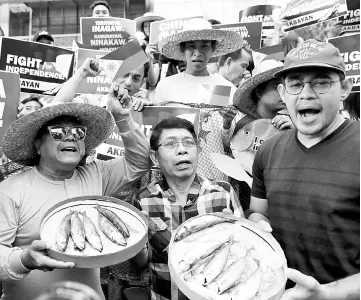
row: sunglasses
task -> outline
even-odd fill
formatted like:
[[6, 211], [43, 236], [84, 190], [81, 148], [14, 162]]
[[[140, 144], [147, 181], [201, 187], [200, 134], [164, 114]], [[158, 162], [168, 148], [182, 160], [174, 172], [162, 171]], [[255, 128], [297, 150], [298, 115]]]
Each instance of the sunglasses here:
[[69, 134], [69, 133], [77, 140], [83, 140], [86, 136], [86, 127], [80, 125], [78, 126], [69, 126], [53, 125], [55, 126], [51, 126], [47, 127], [49, 133], [53, 140], [60, 141], [64, 141]]

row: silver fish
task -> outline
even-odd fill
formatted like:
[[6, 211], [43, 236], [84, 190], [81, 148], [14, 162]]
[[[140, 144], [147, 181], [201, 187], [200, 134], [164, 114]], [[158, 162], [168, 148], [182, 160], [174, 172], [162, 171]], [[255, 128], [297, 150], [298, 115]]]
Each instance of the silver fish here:
[[71, 218], [72, 212], [71, 212], [65, 216], [61, 222], [56, 236], [56, 242], [59, 249], [59, 250], [63, 252], [67, 247], [71, 231]]
[[100, 252], [102, 252], [103, 248], [103, 246], [100, 235], [99, 234], [94, 223], [92, 221], [86, 214], [84, 211], [83, 213], [81, 213], [83, 217], [83, 221], [85, 232], [86, 239], [93, 248]]
[[81, 220], [78, 212], [74, 212], [71, 216], [71, 236], [73, 240], [75, 248], [79, 249], [80, 251], [84, 250], [85, 246], [85, 232], [84, 225]]
[[118, 229], [104, 216], [100, 213], [98, 215], [98, 221], [99, 227], [104, 234], [112, 241], [117, 244], [122, 246], [126, 246], [127, 244], [126, 240], [125, 239]]

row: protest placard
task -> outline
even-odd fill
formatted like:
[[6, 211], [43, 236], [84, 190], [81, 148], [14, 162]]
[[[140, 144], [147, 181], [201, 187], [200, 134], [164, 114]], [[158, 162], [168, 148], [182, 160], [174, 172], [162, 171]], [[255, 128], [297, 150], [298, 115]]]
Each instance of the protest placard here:
[[353, 87], [352, 92], [360, 92], [360, 34], [352, 34], [354, 35], [343, 36], [335, 38], [329, 39], [329, 42], [339, 49], [342, 56], [343, 56], [346, 67], [346, 78], [352, 78], [353, 82]]
[[255, 6], [252, 6], [242, 10], [239, 13], [239, 22], [245, 23], [252, 22], [263, 22], [262, 35], [262, 39], [263, 39], [271, 35], [274, 31], [274, 17], [279, 15], [280, 11], [281, 11], [281, 7], [277, 5], [259, 5]]
[[66, 81], [69, 77], [73, 68], [74, 52], [66, 49], [50, 45], [2, 37], [0, 40], [0, 70], [17, 73], [20, 75], [20, 84], [22, 92], [35, 93], [41, 94], [43, 92], [55, 88]]
[[[147, 138], [149, 139], [153, 129], [160, 121], [171, 116], [176, 116], [187, 120], [193, 123], [195, 128], [195, 133], [199, 131], [200, 110], [195, 108], [181, 107], [165, 107], [155, 106], [153, 107], [146, 107], [140, 112], [132, 110], [132, 114], [134, 121], [140, 125], [141, 129]], [[118, 157], [124, 155], [124, 146], [117, 127], [114, 131], [105, 142], [96, 149], [97, 157], [99, 159], [106, 160]]]
[[218, 29], [232, 31], [236, 32], [242, 36], [245, 45], [247, 45], [252, 49], [257, 49], [261, 47], [261, 38], [262, 26], [262, 22], [251, 22], [247, 23], [239, 23], [229, 24], [215, 25], [211, 26], [215, 29]]
[[160, 39], [170, 35], [173, 34], [183, 31], [187, 23], [190, 20], [197, 18], [204, 18], [201, 16], [197, 16], [199, 17], [191, 17], [183, 18], [168, 20], [156, 21], [151, 23], [150, 26], [150, 44], [157, 44]]
[[200, 103], [214, 105], [218, 106], [222, 106], [224, 107], [229, 105], [230, 98], [231, 88], [230, 86], [217, 85], [203, 84], [199, 84], [198, 87], [197, 94], [196, 92], [195, 99]]
[[19, 74], [1, 71], [0, 72], [0, 145], [4, 135], [9, 126], [16, 120], [17, 112], [17, 108], [19, 104], [20, 94], [20, 78]]
[[[76, 93], [81, 94], [85, 93], [92, 94], [107, 94], [112, 83], [112, 79], [108, 77], [104, 72], [95, 77], [88, 77], [82, 81], [77, 90]], [[77, 43], [76, 52], [75, 50], [76, 56], [76, 62], [75, 69], [79, 69], [87, 58], [99, 59], [110, 52], [106, 51], [88, 49], [84, 48], [81, 44]]]
[[106, 51], [113, 51], [120, 47], [125, 45], [129, 40], [131, 35], [134, 35], [136, 30], [136, 22], [133, 20], [121, 18], [109, 17], [80, 17], [80, 25], [82, 41], [83, 44], [93, 47], [94, 49]]
[[279, 18], [287, 22], [283, 29], [286, 32], [308, 26], [318, 23], [324, 22], [328, 20], [334, 19], [346, 14], [347, 10], [346, 0], [292, 0], [287, 4], [286, 8], [282, 11]]
[[360, 35], [360, 1], [350, 0], [346, 0], [347, 6], [347, 14], [339, 18], [340, 25], [342, 26], [341, 31], [339, 35], [341, 35], [353, 33], [359, 33]]

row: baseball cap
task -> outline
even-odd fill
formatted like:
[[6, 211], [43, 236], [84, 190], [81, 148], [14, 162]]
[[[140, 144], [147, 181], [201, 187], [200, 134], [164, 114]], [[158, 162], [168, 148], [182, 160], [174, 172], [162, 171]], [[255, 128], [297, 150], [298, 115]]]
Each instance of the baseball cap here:
[[50, 35], [48, 31], [41, 31], [37, 32], [34, 36], [34, 39], [32, 40], [37, 41], [39, 41], [37, 40], [41, 37], [46, 37], [50, 40], [54, 42], [54, 40], [52, 36]]
[[332, 69], [341, 72], [345, 75], [345, 67], [344, 60], [340, 53], [339, 49], [329, 43], [325, 42], [320, 42], [313, 39], [310, 39], [301, 44], [300, 46], [291, 50], [286, 56], [283, 69], [279, 71], [274, 74], [275, 77], [284, 77], [288, 73], [297, 69], [308, 67], [322, 67]]

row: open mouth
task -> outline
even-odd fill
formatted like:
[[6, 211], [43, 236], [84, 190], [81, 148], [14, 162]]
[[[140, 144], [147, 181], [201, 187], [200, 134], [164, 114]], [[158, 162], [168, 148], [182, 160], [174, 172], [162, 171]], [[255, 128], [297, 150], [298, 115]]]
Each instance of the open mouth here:
[[203, 60], [194, 59], [196, 60], [192, 60], [192, 62], [197, 63], [203, 63]]
[[301, 118], [310, 119], [316, 117], [320, 112], [320, 110], [314, 108], [310, 108], [308, 109], [303, 109], [299, 110], [299, 114], [303, 117]]
[[77, 149], [74, 147], [66, 147], [62, 149], [59, 151], [64, 152], [69, 152], [67, 153], [72, 152], [74, 152], [72, 153], [77, 152]]
[[179, 160], [176, 164], [177, 167], [184, 168], [188, 167], [191, 163], [189, 160], [181, 160], [180, 162]]

